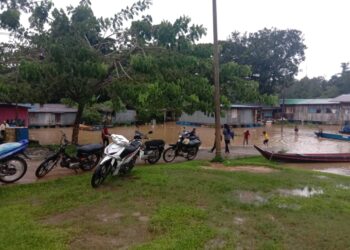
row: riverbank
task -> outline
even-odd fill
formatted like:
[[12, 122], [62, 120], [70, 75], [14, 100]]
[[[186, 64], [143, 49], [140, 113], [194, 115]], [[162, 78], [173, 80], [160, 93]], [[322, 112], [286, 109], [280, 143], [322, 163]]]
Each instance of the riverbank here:
[[[12, 185], [1, 188], [0, 197], [2, 205], [0, 209], [0, 249], [156, 249], [348, 249], [350, 245], [348, 238], [350, 231], [348, 223], [350, 219], [350, 179], [346, 177], [295, 169], [286, 168], [258, 157], [252, 159], [236, 161], [231, 159], [221, 166], [214, 166], [205, 161], [195, 161], [170, 164], [160, 164], [149, 167], [136, 167], [128, 177], [109, 177], [99, 189], [92, 189], [90, 185], [91, 174], [87, 173], [51, 181], [27, 185]], [[251, 172], [243, 171], [227, 171], [232, 167], [252, 163], [264, 166], [272, 171]]]

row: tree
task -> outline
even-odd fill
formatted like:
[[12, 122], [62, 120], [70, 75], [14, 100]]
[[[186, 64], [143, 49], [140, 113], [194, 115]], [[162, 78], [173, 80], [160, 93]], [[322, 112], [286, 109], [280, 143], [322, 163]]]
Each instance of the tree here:
[[254, 79], [260, 82], [259, 89], [261, 94], [274, 94], [280, 89], [282, 85], [292, 82], [293, 78], [298, 72], [298, 66], [305, 58], [304, 51], [306, 47], [303, 42], [302, 34], [300, 31], [291, 29], [286, 30], [268, 29], [266, 28], [257, 32], [243, 35], [237, 32], [232, 33], [229, 40], [222, 42], [222, 55], [221, 59], [223, 63], [232, 62], [236, 62], [242, 65], [250, 65], [253, 73]]
[[[124, 81], [121, 79], [113, 84], [110, 89], [111, 98], [123, 106], [127, 106], [136, 108], [140, 118], [147, 120], [154, 118], [163, 118], [163, 114], [164, 110], [171, 111], [175, 114], [179, 114], [183, 111], [191, 113], [197, 110], [207, 111], [212, 109], [212, 87], [207, 77], [211, 69], [212, 64], [208, 62], [211, 54], [207, 55], [207, 58], [195, 56], [195, 42], [205, 33], [205, 29], [199, 25], [191, 25], [189, 17], [180, 17], [173, 23], [165, 21], [157, 25], [152, 25], [152, 18], [146, 17], [142, 20], [133, 22], [129, 31], [130, 40], [138, 44], [138, 48], [134, 51], [127, 60], [130, 62]], [[133, 77], [131, 78], [127, 77], [128, 74]]]
[[[123, 21], [131, 19], [152, 4], [150, 0], [138, 1], [130, 7], [122, 10], [111, 18], [97, 18], [92, 11], [88, 0], [82, 0], [77, 7], [69, 7], [65, 10], [52, 9], [51, 1], [32, 2], [28, 8], [31, 13], [30, 20], [31, 27], [25, 32], [21, 38], [26, 40], [29, 45], [30, 50], [38, 52], [38, 57], [30, 60], [25, 59], [21, 62], [20, 69], [21, 76], [33, 85], [36, 90], [52, 98], [59, 98], [66, 97], [77, 103], [78, 110], [73, 130], [72, 143], [78, 143], [79, 125], [84, 108], [94, 95], [100, 91], [117, 76], [116, 69], [123, 71], [123, 53], [134, 46], [126, 42], [123, 32]], [[44, 29], [46, 22], [50, 29]]]

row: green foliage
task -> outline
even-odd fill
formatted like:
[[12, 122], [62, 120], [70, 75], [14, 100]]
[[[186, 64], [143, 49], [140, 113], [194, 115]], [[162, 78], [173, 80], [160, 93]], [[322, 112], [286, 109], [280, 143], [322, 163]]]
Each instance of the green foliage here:
[[102, 122], [102, 116], [101, 114], [96, 107], [92, 106], [93, 107], [86, 107], [84, 110], [82, 117], [82, 122], [84, 122], [86, 124], [92, 125], [97, 124], [101, 124]]
[[20, 24], [20, 13], [18, 10], [14, 9], [9, 9], [5, 11], [4, 10], [1, 14], [0, 12], [0, 27], [4, 29], [13, 30], [15, 30], [19, 28]]
[[304, 51], [306, 47], [303, 42], [302, 32], [291, 29], [286, 30], [270, 29], [266, 28], [257, 32], [243, 35], [237, 32], [233, 32], [229, 40], [222, 43], [222, 62], [236, 62], [243, 65], [251, 65], [253, 76], [259, 83], [259, 91], [263, 94], [273, 94], [277, 92], [293, 79], [298, 72], [298, 66], [305, 58]]

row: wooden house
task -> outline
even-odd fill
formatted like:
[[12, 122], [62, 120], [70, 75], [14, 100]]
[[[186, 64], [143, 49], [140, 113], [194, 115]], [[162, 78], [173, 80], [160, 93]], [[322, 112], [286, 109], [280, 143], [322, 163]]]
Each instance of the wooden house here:
[[[222, 110], [221, 124], [227, 124], [239, 127], [253, 126], [257, 126], [258, 124], [257, 118], [259, 109], [260, 111], [260, 106], [256, 105], [250, 105], [232, 104], [228, 110]], [[200, 111], [197, 111], [192, 114], [183, 113], [179, 119], [179, 124], [190, 125], [211, 125], [215, 124], [215, 119], [214, 114], [206, 114]]]
[[29, 126], [34, 127], [45, 127], [66, 126], [72, 126], [74, 123], [76, 117], [77, 109], [69, 107], [63, 104], [34, 104], [30, 106], [29, 113]]
[[281, 103], [282, 112], [287, 120], [297, 122], [307, 122], [321, 124], [339, 124], [340, 118], [340, 112], [339, 114], [340, 107], [340, 103], [332, 99], [285, 99], [283, 104], [282, 100]]

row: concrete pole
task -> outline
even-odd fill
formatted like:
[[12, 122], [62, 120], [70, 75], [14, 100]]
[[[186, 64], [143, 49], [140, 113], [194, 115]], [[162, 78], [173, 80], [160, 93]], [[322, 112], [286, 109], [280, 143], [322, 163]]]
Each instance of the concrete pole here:
[[221, 158], [221, 126], [220, 119], [221, 115], [220, 108], [220, 95], [219, 74], [219, 49], [218, 45], [217, 24], [217, 11], [216, 0], [213, 0], [213, 30], [214, 44], [213, 48], [214, 68], [214, 94], [215, 116], [215, 137], [216, 153], [216, 157]]

